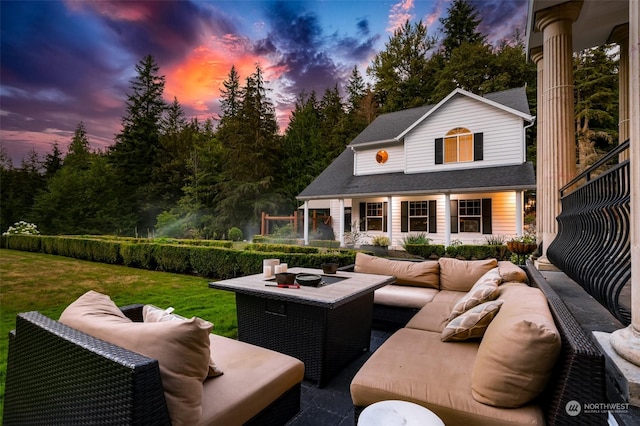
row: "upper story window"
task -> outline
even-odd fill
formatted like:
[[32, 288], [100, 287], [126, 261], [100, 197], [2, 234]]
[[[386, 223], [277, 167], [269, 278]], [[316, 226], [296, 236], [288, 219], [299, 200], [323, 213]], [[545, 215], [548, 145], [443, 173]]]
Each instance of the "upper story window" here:
[[435, 141], [435, 164], [456, 163], [478, 161], [483, 160], [483, 133], [472, 133], [467, 128], [457, 127], [449, 131], [444, 138], [437, 138]]
[[459, 127], [449, 131], [444, 138], [444, 163], [463, 162], [474, 161], [473, 153], [474, 155], [473, 142], [473, 134], [466, 128]]

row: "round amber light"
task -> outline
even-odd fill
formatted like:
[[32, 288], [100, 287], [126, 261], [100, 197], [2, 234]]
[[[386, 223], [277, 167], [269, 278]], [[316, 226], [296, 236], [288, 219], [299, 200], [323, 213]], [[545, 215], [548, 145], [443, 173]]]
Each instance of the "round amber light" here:
[[376, 153], [376, 161], [380, 164], [381, 164], [385, 163], [388, 159], [388, 154], [385, 150], [381, 150]]

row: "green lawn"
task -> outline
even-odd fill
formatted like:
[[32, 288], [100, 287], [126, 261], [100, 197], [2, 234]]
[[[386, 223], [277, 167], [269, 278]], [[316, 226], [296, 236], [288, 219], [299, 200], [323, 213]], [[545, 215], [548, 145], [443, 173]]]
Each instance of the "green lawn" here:
[[214, 333], [230, 337], [237, 337], [237, 322], [234, 293], [208, 289], [208, 280], [198, 277], [151, 271], [84, 261], [64, 257], [19, 251], [0, 249], [0, 419], [2, 418], [9, 331], [15, 327], [16, 314], [29, 311], [38, 311], [57, 320], [66, 306], [88, 290], [93, 290], [109, 295], [118, 306], [136, 303], [148, 303], [164, 308], [173, 306], [176, 313], [186, 317], [198, 316], [214, 323]]

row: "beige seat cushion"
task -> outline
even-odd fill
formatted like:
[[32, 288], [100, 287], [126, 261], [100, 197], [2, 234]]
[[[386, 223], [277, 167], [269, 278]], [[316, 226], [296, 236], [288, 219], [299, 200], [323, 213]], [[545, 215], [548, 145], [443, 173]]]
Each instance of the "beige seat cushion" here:
[[351, 384], [351, 396], [355, 406], [367, 406], [380, 401], [398, 399], [416, 403], [430, 409], [448, 425], [498, 426], [503, 425], [544, 425], [544, 419], [540, 407], [532, 404], [518, 409], [503, 409], [490, 406], [475, 401], [471, 395], [471, 374], [478, 346], [476, 342], [444, 343], [440, 341], [440, 334], [413, 329], [405, 328], [396, 332], [378, 349], [372, 355], [354, 377]]
[[201, 417], [202, 383], [207, 376], [210, 353], [209, 335], [213, 324], [195, 317], [186, 321], [176, 321], [149, 323], [133, 322], [123, 315], [119, 308], [112, 302], [109, 296], [90, 290], [67, 307], [61, 315], [60, 322], [98, 338], [149, 357], [158, 360], [168, 410], [173, 425], [196, 425]]
[[469, 291], [479, 278], [490, 270], [498, 266], [497, 259], [490, 259], [473, 261], [461, 260], [443, 257], [438, 260], [440, 267], [440, 288], [444, 290], [465, 291]]
[[211, 334], [211, 346], [215, 351], [217, 363], [226, 373], [218, 378], [206, 379], [203, 392], [201, 425], [242, 425], [291, 388], [303, 380], [304, 372], [304, 364], [296, 358], [263, 348], [228, 338]]
[[471, 309], [456, 317], [446, 326], [441, 335], [442, 342], [451, 342], [462, 341], [481, 338], [484, 334], [488, 326], [499, 310], [504, 301], [501, 300], [495, 300], [483, 303]]
[[561, 347], [561, 340], [548, 307], [546, 298], [539, 289], [523, 286], [511, 286], [499, 313], [490, 324], [486, 331], [479, 349], [472, 376], [472, 391], [474, 399], [485, 404], [500, 407], [518, 407], [532, 400], [542, 392], [550, 377]]
[[[177, 314], [169, 312], [172, 308], [165, 310], [152, 305], [143, 305], [143, 322], [184, 321], [188, 321], [188, 319]], [[210, 347], [210, 356], [207, 377], [216, 377], [222, 375], [223, 371], [218, 367], [213, 359], [213, 353]]]
[[432, 301], [434, 297], [438, 294], [439, 290], [431, 288], [420, 287], [401, 285], [395, 285], [391, 284], [378, 289], [374, 293], [374, 303], [379, 305], [394, 306], [399, 307], [420, 309], [428, 303]]
[[459, 300], [453, 308], [449, 317], [450, 321], [459, 315], [476, 306], [488, 301], [496, 299], [499, 293], [499, 289], [498, 287], [501, 281], [501, 277], [497, 267], [487, 272], [479, 278], [470, 290], [466, 293], [464, 297]]
[[520, 266], [516, 265], [509, 261], [499, 261], [498, 265], [501, 277], [503, 282], [520, 282], [524, 283], [528, 282], [528, 278], [526, 273]]
[[433, 299], [431, 302], [426, 305], [407, 323], [405, 327], [410, 328], [441, 333], [449, 322], [449, 317], [454, 306], [466, 293], [464, 292], [441, 290]]
[[387, 259], [369, 255], [358, 252], [356, 256], [354, 270], [355, 272], [396, 276], [396, 284], [418, 286], [422, 287], [439, 288], [439, 263], [436, 261], [427, 261], [417, 262]]

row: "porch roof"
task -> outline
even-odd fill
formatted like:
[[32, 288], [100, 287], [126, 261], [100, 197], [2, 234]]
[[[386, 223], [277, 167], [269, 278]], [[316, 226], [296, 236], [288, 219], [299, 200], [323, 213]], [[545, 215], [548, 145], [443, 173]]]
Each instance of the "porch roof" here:
[[533, 166], [531, 163], [496, 167], [477, 167], [470, 169], [408, 174], [400, 172], [394, 173], [359, 176], [353, 176], [353, 163], [354, 155], [351, 150], [347, 149], [309, 185], [296, 198], [300, 200], [345, 198], [380, 196], [455, 193], [490, 192], [510, 190], [524, 190], [535, 189], [536, 184]]

